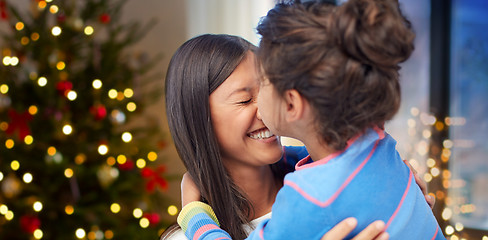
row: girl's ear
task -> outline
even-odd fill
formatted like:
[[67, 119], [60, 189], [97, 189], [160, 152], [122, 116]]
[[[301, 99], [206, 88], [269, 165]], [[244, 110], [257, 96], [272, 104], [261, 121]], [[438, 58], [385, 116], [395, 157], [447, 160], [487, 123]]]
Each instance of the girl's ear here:
[[286, 104], [285, 120], [289, 123], [294, 122], [295, 122], [302, 119], [304, 115], [306, 105], [307, 105], [306, 99], [296, 90], [295, 89], [291, 89], [286, 91], [284, 97], [284, 104]]

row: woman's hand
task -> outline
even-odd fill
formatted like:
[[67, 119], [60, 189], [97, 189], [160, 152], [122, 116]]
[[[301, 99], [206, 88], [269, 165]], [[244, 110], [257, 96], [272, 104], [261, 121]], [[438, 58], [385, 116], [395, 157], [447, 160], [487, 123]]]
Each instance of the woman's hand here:
[[[382, 221], [376, 221], [372, 223], [352, 239], [355, 240], [385, 240], [389, 239], [389, 234], [386, 232], [384, 232], [385, 228], [385, 223]], [[344, 239], [349, 233], [353, 231], [357, 224], [357, 220], [351, 217], [344, 220], [339, 223], [326, 233], [320, 240], [333, 240]]]
[[418, 175], [417, 171], [411, 166], [407, 160], [403, 160], [406, 165], [410, 168], [414, 175], [415, 180], [417, 184], [420, 188], [424, 195], [427, 202], [431, 208], [432, 210], [435, 204], [435, 198], [433, 195], [429, 195], [427, 189], [427, 185]]
[[188, 172], [186, 172], [183, 176], [181, 182], [181, 195], [182, 207], [183, 207], [187, 204], [193, 201], [200, 201], [201, 199], [201, 194], [198, 188], [194, 182], [192, 178]]

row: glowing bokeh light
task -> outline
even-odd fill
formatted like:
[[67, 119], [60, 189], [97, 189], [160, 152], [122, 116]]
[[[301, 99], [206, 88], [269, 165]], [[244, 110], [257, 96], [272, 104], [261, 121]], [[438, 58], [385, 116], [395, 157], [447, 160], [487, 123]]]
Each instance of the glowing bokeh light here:
[[133, 215], [135, 218], [139, 218], [142, 217], [143, 213], [143, 211], [139, 208], [135, 208], [133, 211]]
[[156, 152], [150, 151], [152, 152], [149, 152], [147, 156], [148, 160], [153, 161], [155, 161], [157, 158], [158, 157]]
[[131, 141], [132, 140], [132, 136], [131, 133], [127, 132], [125, 132], [121, 135], [123, 136], [121, 137], [123, 141], [127, 143]]
[[84, 33], [89, 36], [90, 34], [91, 36], [94, 32], [94, 28], [91, 26], [86, 26], [84, 30]]
[[12, 170], [16, 171], [20, 168], [20, 164], [19, 161], [15, 160], [14, 159], [11, 163], [11, 165], [10, 165]]
[[72, 101], [74, 101], [77, 97], [77, 93], [75, 91], [71, 90], [70, 90], [67, 95], [67, 98]]
[[25, 173], [23, 176], [23, 181], [26, 183], [31, 183], [33, 179], [33, 177], [31, 173]]
[[128, 88], [124, 90], [124, 95], [126, 98], [130, 98], [132, 97], [134, 93], [132, 89]]
[[24, 30], [24, 23], [20, 22], [17, 22], [15, 25], [16, 30], [21, 31], [23, 28]]
[[43, 234], [42, 230], [38, 229], [36, 229], [33, 233], [34, 238], [37, 239], [42, 239], [43, 235]]
[[43, 77], [40, 77], [38, 80], [38, 85], [42, 87], [46, 86], [47, 84], [47, 78]]
[[59, 36], [62, 32], [61, 28], [58, 26], [54, 26], [51, 31], [52, 35], [55, 36]]
[[5, 143], [6, 148], [8, 149], [12, 149], [15, 145], [14, 141], [11, 139], [7, 139]]
[[31, 135], [27, 135], [24, 139], [25, 144], [28, 145], [32, 144], [34, 140], [32, 136]]
[[98, 151], [100, 155], [104, 155], [108, 153], [108, 146], [104, 144], [101, 144], [100, 146], [99, 144]]
[[73, 170], [70, 168], [66, 168], [64, 172], [65, 177], [68, 178], [72, 178], [74, 174]]
[[120, 212], [121, 208], [119, 204], [117, 203], [113, 203], [112, 205], [111, 203], [110, 209], [113, 213], [117, 213]]
[[148, 227], [150, 223], [148, 219], [146, 218], [141, 218], [139, 222], [139, 223], [142, 228], [146, 228]]
[[43, 205], [40, 201], [36, 201], [33, 205], [33, 209], [37, 212], [39, 212], [43, 209]]
[[62, 130], [65, 135], [69, 135], [71, 134], [73, 130], [71, 125], [67, 124], [63, 126]]
[[95, 79], [94, 81], [93, 79], [92, 85], [94, 89], [100, 89], [102, 86], [102, 81], [99, 79]]
[[65, 213], [68, 215], [70, 215], [74, 213], [74, 209], [72, 205], [67, 205], [65, 208]]
[[170, 205], [167, 210], [169, 215], [174, 216], [178, 213], [178, 208], [176, 206], [172, 205]]
[[136, 166], [141, 169], [145, 167], [146, 165], [146, 161], [143, 159], [138, 159], [136, 162]]
[[135, 103], [133, 102], [129, 102], [127, 105], [127, 109], [129, 112], [133, 112], [135, 111], [137, 107]]
[[86, 236], [86, 233], [84, 229], [80, 228], [78, 228], [75, 232], [75, 234], [77, 238], [82, 239]]

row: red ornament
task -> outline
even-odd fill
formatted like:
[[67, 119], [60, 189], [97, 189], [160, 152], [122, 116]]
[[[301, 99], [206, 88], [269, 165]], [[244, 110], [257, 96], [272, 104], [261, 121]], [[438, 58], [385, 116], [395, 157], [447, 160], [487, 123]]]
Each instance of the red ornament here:
[[148, 220], [151, 226], [152, 225], [157, 225], [160, 221], [160, 215], [156, 213], [144, 213], [143, 216], [144, 218], [148, 219]]
[[67, 81], [61, 81], [57, 83], [56, 88], [57, 89], [59, 94], [63, 96], [66, 96], [69, 91], [73, 89], [73, 84], [71, 82]]
[[58, 24], [59, 23], [64, 23], [66, 20], [66, 16], [63, 14], [59, 14], [57, 17]]
[[105, 13], [101, 15], [100, 14], [99, 21], [105, 24], [109, 23], [111, 19], [109, 14]]
[[127, 159], [125, 163], [121, 164], [119, 164], [119, 169], [124, 170], [126, 171], [131, 170], [134, 168], [134, 162], [132, 160], [128, 159]]
[[30, 129], [28, 123], [32, 119], [32, 115], [27, 111], [23, 112], [24, 113], [19, 113], [12, 109], [9, 109], [8, 114], [11, 121], [8, 125], [7, 129], [5, 131], [7, 135], [11, 135], [18, 131], [18, 136], [21, 141], [28, 135], [30, 135]]
[[151, 193], [155, 190], [156, 187], [160, 187], [163, 191], [168, 189], [168, 183], [166, 179], [165, 179], [161, 176], [165, 171], [165, 167], [162, 165], [153, 170], [147, 167], [142, 169], [141, 172], [142, 177], [148, 179], [147, 183], [146, 184], [146, 190]]
[[107, 116], [107, 111], [104, 105], [100, 104], [90, 107], [90, 113], [94, 116], [95, 120], [99, 121], [103, 119]]
[[4, 0], [0, 0], [0, 17], [3, 21], [4, 20], [8, 19], [8, 15], [6, 6], [6, 2]]
[[41, 221], [36, 217], [34, 216], [25, 215], [20, 217], [20, 223], [22, 230], [23, 230], [28, 233], [32, 234], [36, 230], [40, 228]]

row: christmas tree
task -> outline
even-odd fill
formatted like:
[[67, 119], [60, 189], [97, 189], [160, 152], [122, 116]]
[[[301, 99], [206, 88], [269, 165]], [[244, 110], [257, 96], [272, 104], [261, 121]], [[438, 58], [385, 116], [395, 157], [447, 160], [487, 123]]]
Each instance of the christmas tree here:
[[158, 159], [158, 153], [164, 146], [164, 138], [156, 120], [149, 121], [141, 115], [144, 104], [154, 100], [154, 96], [160, 97], [161, 91], [148, 91], [146, 86], [155, 80], [147, 76], [156, 59], [150, 59], [144, 54], [131, 53], [130, 46], [139, 41], [150, 28], [152, 23], [142, 24], [136, 22], [122, 23], [121, 12], [125, 1], [105, 0], [31, 0], [28, 7], [12, 1], [0, 0], [0, 24], [8, 26], [8, 31], [2, 32], [0, 77], [0, 239], [155, 239], [168, 224], [167, 216], [176, 214], [177, 208], [171, 205], [164, 191], [168, 185], [163, 159]]

